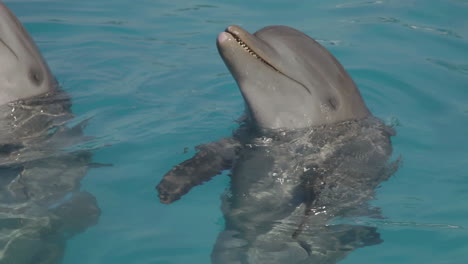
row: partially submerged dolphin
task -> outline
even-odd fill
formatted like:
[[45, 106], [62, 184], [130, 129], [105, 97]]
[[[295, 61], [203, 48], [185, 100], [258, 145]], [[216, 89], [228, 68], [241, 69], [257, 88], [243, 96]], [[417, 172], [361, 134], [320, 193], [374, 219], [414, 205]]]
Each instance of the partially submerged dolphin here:
[[56, 264], [61, 260], [67, 238], [96, 223], [100, 212], [95, 199], [91, 194], [80, 191], [80, 180], [84, 177], [91, 162], [91, 153], [85, 150], [72, 152], [65, 150], [83, 140], [81, 124], [71, 128], [66, 126], [66, 122], [72, 118], [70, 98], [58, 86], [56, 81], [34, 42], [20, 22], [4, 4], [0, 2], [0, 189], [0, 264]]
[[192, 188], [227, 169], [231, 169], [231, 190], [223, 196], [222, 209], [226, 225], [225, 230], [219, 235], [212, 254], [212, 262], [221, 264], [240, 263], [260, 264], [273, 263], [335, 263], [357, 248], [382, 242], [374, 227], [332, 223], [338, 219], [351, 216], [379, 217], [379, 211], [366, 203], [374, 197], [374, 190], [394, 173], [398, 164], [387, 162], [392, 152], [390, 136], [394, 135], [394, 130], [372, 116], [365, 104], [354, 82], [338, 61], [321, 45], [300, 31], [284, 26], [269, 26], [258, 31], [253, 35], [237, 26], [231, 26], [218, 35], [217, 44], [220, 54], [236, 81], [246, 104], [246, 117], [244, 122], [231, 138], [227, 138], [196, 147], [199, 151], [194, 157], [177, 165], [164, 176], [157, 188], [161, 203], [170, 203], [179, 199]]

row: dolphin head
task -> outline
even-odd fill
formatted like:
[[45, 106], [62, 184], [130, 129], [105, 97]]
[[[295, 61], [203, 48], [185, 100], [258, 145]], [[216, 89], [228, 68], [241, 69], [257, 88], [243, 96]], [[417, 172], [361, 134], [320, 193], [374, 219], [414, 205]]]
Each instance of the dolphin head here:
[[50, 70], [40, 53], [34, 42], [20, 22], [10, 10], [0, 1], [0, 105], [13, 101], [21, 99], [25, 99], [49, 92], [57, 87], [56, 81], [52, 75]]
[[251, 118], [258, 127], [265, 129], [298, 129], [317, 125], [330, 124], [342, 121], [366, 117], [370, 114], [354, 82], [335, 57], [322, 46], [304, 33], [286, 26], [271, 26], [263, 28], [252, 35], [238, 26], [229, 26], [226, 31], [219, 34], [217, 41], [218, 50], [225, 63], [235, 79], [241, 91]]

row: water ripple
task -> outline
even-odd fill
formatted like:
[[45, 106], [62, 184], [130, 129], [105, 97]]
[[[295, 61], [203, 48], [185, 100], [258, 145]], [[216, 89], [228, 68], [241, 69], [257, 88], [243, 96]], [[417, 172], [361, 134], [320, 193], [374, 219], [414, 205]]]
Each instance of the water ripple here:
[[368, 1], [356, 2], [348, 3], [338, 4], [334, 6], [337, 8], [350, 8], [363, 6], [376, 5], [384, 4], [384, 1], [379, 1], [379, 0], [377, 1]]
[[466, 228], [465, 226], [449, 224], [437, 223], [424, 223], [400, 221], [378, 220], [371, 219], [373, 220], [368, 221], [354, 220], [355, 224], [363, 224], [369, 226], [374, 226], [380, 228], [385, 228], [387, 227], [399, 229], [403, 227], [407, 227], [417, 229], [452, 229], [465, 230]]
[[364, 17], [362, 18], [354, 18], [346, 20], [349, 23], [368, 24], [389, 23], [396, 24], [409, 29], [422, 32], [426, 32], [435, 34], [440, 35], [452, 37], [460, 39], [463, 39], [462, 35], [458, 33], [453, 30], [447, 29], [441, 27], [425, 25], [420, 25], [406, 22], [399, 18], [393, 17]]
[[447, 61], [439, 59], [429, 58], [427, 58], [427, 61], [436, 65], [444, 68], [448, 70], [466, 75], [468, 75], [468, 64], [459, 64], [451, 63]]
[[202, 9], [211, 8], [216, 8], [218, 7], [214, 5], [198, 4], [191, 7], [179, 8], [174, 11], [176, 11], [180, 12], [193, 11], [197, 11]]

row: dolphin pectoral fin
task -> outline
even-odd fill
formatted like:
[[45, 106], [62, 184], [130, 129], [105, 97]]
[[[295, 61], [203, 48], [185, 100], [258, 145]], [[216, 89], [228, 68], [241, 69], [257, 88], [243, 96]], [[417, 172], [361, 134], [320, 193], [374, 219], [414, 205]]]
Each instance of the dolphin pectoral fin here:
[[160, 182], [156, 187], [161, 203], [169, 204], [179, 199], [184, 195], [189, 192], [191, 188], [211, 179], [213, 177], [219, 174], [224, 170], [231, 168], [236, 156], [236, 154], [241, 146], [240, 142], [233, 138], [224, 138], [222, 140], [198, 146], [195, 148], [200, 151], [191, 158], [173, 167], [169, 172], [165, 174]]
[[356, 248], [375, 245], [382, 243], [383, 241], [380, 237], [380, 233], [378, 233], [376, 227], [368, 226], [360, 226], [345, 224], [336, 225], [328, 226], [327, 228], [331, 236], [336, 239], [336, 250], [346, 251], [350, 252]]
[[324, 226], [318, 231], [309, 230], [299, 238], [296, 239], [297, 244], [309, 255], [304, 261], [297, 263], [336, 263], [358, 248], [380, 244], [384, 241], [381, 239], [376, 227], [366, 226], [360, 226], [345, 224], [340, 224], [338, 225]]
[[67, 127], [66, 125], [62, 125], [58, 126], [56, 130], [50, 135], [46, 142], [49, 147], [56, 148], [58, 149], [70, 146], [74, 146], [79, 144], [84, 143], [93, 139], [93, 137], [89, 136], [84, 136], [83, 131], [89, 122], [90, 118], [88, 118], [71, 127]]
[[227, 263], [232, 264], [238, 264], [247, 263], [246, 258], [246, 254], [248, 243], [246, 240], [242, 239], [239, 232], [234, 230], [225, 230], [219, 234], [213, 249], [211, 256], [211, 260], [213, 264], [223, 264]]
[[69, 236], [85, 231], [89, 227], [95, 225], [98, 221], [101, 212], [97, 204], [96, 198], [88, 192], [78, 192], [73, 194], [71, 198], [62, 204], [51, 210], [54, 215], [60, 219], [61, 229]]

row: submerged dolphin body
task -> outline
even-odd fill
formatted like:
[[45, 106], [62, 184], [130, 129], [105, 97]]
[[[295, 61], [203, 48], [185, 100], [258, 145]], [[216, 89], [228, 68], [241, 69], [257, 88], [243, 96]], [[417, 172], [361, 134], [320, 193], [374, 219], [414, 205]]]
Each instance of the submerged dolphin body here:
[[227, 169], [231, 169], [231, 190], [223, 196], [222, 208], [226, 225], [225, 230], [219, 235], [212, 254], [212, 262], [221, 264], [248, 263], [252, 264], [275, 263], [335, 263], [357, 248], [382, 242], [374, 227], [334, 223], [337, 219], [353, 216], [379, 217], [378, 209], [370, 207], [366, 202], [374, 198], [374, 190], [396, 170], [398, 164], [387, 162], [392, 152], [390, 136], [394, 135], [393, 130], [371, 115], [353, 81], [338, 61], [322, 46], [302, 32], [283, 26], [272, 26], [261, 29], [253, 35], [236, 26], [231, 26], [218, 36], [217, 43], [220, 54], [236, 81], [246, 104], [246, 120], [231, 138], [227, 138], [197, 147], [199, 151], [194, 157], [181, 163], [165, 174], [157, 188], [162, 203], [170, 203], [178, 199], [192, 188]]
[[94, 197], [90, 194], [79, 190], [81, 177], [83, 178], [91, 162], [91, 154], [87, 151], [70, 152], [65, 149], [83, 140], [81, 124], [71, 128], [64, 125], [72, 118], [70, 98], [60, 89], [34, 42], [20, 22], [4, 4], [0, 2], [0, 189], [0, 264], [54, 264], [59, 263], [63, 255], [66, 239], [96, 223], [100, 212]]

